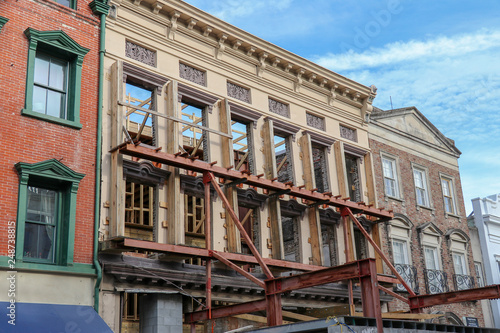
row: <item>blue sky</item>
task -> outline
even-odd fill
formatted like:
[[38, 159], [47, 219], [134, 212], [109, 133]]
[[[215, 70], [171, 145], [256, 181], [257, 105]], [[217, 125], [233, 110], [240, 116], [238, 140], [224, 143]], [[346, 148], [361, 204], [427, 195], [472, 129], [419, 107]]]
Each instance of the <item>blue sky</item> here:
[[374, 105], [383, 109], [391, 109], [390, 97], [394, 108], [415, 106], [445, 135], [455, 141], [462, 154], [459, 160], [462, 184], [467, 214], [471, 213], [471, 198], [483, 197], [500, 192], [500, 1], [494, 0], [467, 1], [463, 0], [419, 1], [412, 0], [354, 1], [320, 0], [221, 0], [217, 1], [199, 0], [186, 0], [191, 4], [257, 36], [332, 70], [366, 85], [376, 85], [378, 90]]

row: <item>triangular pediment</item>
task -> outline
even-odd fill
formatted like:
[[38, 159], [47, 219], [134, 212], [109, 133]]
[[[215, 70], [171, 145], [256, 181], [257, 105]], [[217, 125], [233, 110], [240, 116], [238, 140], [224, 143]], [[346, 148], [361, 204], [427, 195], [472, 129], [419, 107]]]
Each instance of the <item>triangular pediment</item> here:
[[432, 222], [427, 222], [417, 227], [417, 230], [420, 232], [432, 235], [437, 237], [441, 237], [443, 234], [443, 232]]
[[453, 141], [444, 136], [417, 108], [413, 107], [383, 111], [379, 109], [374, 110], [371, 115], [371, 120], [402, 135], [406, 136], [414, 140], [416, 140], [447, 150], [451, 153], [459, 156], [461, 153], [455, 146]]
[[41, 162], [32, 164], [21, 162], [18, 163], [14, 166], [20, 175], [31, 175], [73, 182], [79, 182], [85, 175], [76, 172], [59, 161], [55, 159], [52, 159]]
[[83, 47], [70, 37], [62, 30], [50, 31], [38, 31], [31, 28], [27, 28], [24, 33], [30, 40], [49, 45], [59, 49], [62, 49], [83, 58], [84, 55], [88, 53], [89, 49]]

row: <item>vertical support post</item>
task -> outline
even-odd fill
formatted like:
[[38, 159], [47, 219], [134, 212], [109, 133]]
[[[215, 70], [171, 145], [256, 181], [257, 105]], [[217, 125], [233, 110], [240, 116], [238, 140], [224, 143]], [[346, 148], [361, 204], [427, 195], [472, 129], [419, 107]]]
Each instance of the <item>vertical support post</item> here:
[[[310, 231], [311, 247], [313, 262], [314, 265], [320, 265], [324, 262], [322, 257], [321, 244], [322, 237], [321, 236], [321, 228], [319, 218], [318, 206], [308, 207], [308, 216]], [[299, 140], [302, 157], [304, 185], [307, 190], [312, 190], [316, 187], [314, 171], [313, 156], [310, 135], [305, 132]]]
[[281, 295], [279, 292], [281, 289], [281, 281], [276, 280], [272, 279], [272, 280], [265, 280], [266, 286], [265, 285], [266, 297], [267, 323], [269, 327], [280, 325], [283, 323], [282, 316], [282, 308]]
[[[205, 190], [205, 240], [207, 250], [211, 251], [211, 221], [210, 188], [211, 180], [208, 172], [205, 172], [203, 176], [203, 181], [205, 186], [204, 190]], [[211, 259], [206, 259], [206, 304], [209, 315], [209, 319], [212, 319], [211, 312], [211, 268], [212, 264]]]
[[[241, 245], [239, 232], [231, 218], [226, 218], [227, 247], [229, 252], [241, 252]], [[229, 135], [232, 135], [231, 115], [229, 103], [227, 99], [225, 99], [220, 102], [219, 113], [219, 119], [220, 131]], [[221, 143], [222, 163], [222, 167], [229, 168], [234, 162], [233, 140], [231, 138], [220, 136]], [[237, 192], [235, 188], [231, 186], [227, 186], [225, 189], [226, 197], [233, 210], [237, 211], [238, 205], [237, 200]], [[228, 211], [226, 208], [226, 216], [230, 216]]]
[[378, 286], [376, 266], [375, 260], [371, 259], [367, 260], [359, 261], [360, 283], [362, 300], [363, 316], [368, 317], [376, 318], [377, 329], [378, 333], [383, 333], [383, 327], [382, 316]]

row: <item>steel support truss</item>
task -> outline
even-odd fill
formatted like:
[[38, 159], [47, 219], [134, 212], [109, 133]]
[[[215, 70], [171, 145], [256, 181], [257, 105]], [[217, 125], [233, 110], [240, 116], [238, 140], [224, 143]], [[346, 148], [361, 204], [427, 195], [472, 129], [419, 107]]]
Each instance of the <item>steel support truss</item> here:
[[[285, 191], [290, 195], [307, 200], [337, 207], [341, 209], [343, 217], [350, 217], [359, 225], [351, 210], [381, 219], [388, 219], [393, 217], [392, 213], [361, 203], [357, 203], [328, 194], [324, 194], [282, 183], [226, 168], [215, 166], [216, 162], [208, 163], [194, 159], [185, 158], [177, 154], [170, 154], [149, 148], [139, 146], [139, 144], [125, 143], [115, 148], [123, 154], [193, 171], [203, 173], [203, 181], [205, 185], [205, 198], [209, 203], [210, 185], [213, 186], [250, 250], [267, 278], [264, 282], [246, 272], [230, 261], [227, 255], [210, 249], [210, 243], [207, 239], [205, 253], [208, 258], [207, 262], [206, 309], [201, 311], [185, 314], [185, 322], [192, 324], [193, 331], [195, 322], [239, 314], [265, 310], [267, 314], [268, 326], [274, 326], [282, 324], [282, 315], [281, 298], [283, 293], [294, 290], [347, 280], [352, 289], [352, 280], [359, 280], [361, 289], [363, 312], [364, 316], [377, 318], [378, 333], [383, 330], [376, 265], [374, 259], [366, 259], [352, 262], [339, 266], [321, 269], [315, 267], [313, 271], [286, 277], [274, 277], [267, 264], [268, 260], [262, 258], [228, 201], [218, 183], [216, 177], [223, 177], [226, 181], [241, 182], [276, 192], [281, 192]], [[265, 289], [266, 298], [262, 300], [211, 309], [211, 269], [209, 268], [212, 258], [220, 261], [255, 283]], [[156, 247], [166, 250], [169, 244], [156, 244]], [[191, 255], [201, 254], [200, 249], [188, 251]], [[177, 246], [169, 245], [175, 251], [184, 252]], [[209, 218], [206, 222], [206, 228], [210, 228]], [[130, 245], [131, 241], [125, 239], [123, 243]], [[371, 240], [370, 236], [365, 232], [365, 237]], [[206, 234], [210, 235], [210, 230], [206, 230]], [[206, 216], [210, 216], [208, 209]]]

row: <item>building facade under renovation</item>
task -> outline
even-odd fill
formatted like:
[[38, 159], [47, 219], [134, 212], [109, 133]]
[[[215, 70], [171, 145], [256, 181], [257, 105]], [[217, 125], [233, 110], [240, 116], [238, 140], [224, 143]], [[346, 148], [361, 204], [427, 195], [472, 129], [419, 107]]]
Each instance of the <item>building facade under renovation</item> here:
[[[153, 2], [110, 2], [111, 13], [107, 20], [103, 136], [103, 176], [100, 230], [101, 250], [99, 259], [103, 266], [104, 275], [101, 297], [101, 315], [113, 330], [125, 332], [147, 331], [147, 327], [182, 327], [182, 314], [204, 308], [207, 260], [186, 252], [207, 248], [239, 257], [251, 253], [253, 245], [263, 258], [271, 260], [271, 269], [277, 277], [281, 271], [306, 271], [323, 266], [336, 266], [352, 260], [375, 257], [373, 247], [367, 243], [358, 227], [349, 226], [346, 239], [339, 212], [324, 202], [312, 202], [290, 194], [290, 190], [274, 191], [242, 182], [216, 179], [250, 239], [244, 238], [212, 185], [207, 199], [203, 173], [157, 162], [146, 157], [124, 151], [124, 142], [135, 143], [135, 150], [170, 154], [195, 164], [202, 161], [211, 165], [313, 193], [360, 203], [375, 211], [376, 199], [366, 120], [371, 111], [375, 90], [340, 76], [223, 22], [181, 1]], [[349, 289], [345, 283], [293, 291], [283, 299], [284, 320], [289, 322], [315, 318], [305, 310], [329, 306], [349, 307]], [[220, 261], [213, 261], [211, 302], [214, 306], [258, 300], [264, 296], [263, 289], [235, 273]], [[265, 313], [227, 318], [214, 324], [217, 331], [225, 331], [248, 322], [258, 326], [266, 323]], [[257, 276], [265, 272], [249, 259], [239, 267]], [[351, 307], [360, 307], [360, 290], [355, 286], [351, 296]], [[165, 308], [169, 309], [168, 323], [158, 319], [158, 313]], [[171, 253], [169, 245], [182, 246], [186, 253]], [[371, 233], [373, 220], [362, 219], [364, 228]], [[349, 239], [349, 257], [346, 261], [345, 240]], [[382, 296], [384, 306], [392, 297]], [[210, 229], [205, 227], [210, 218]]]

